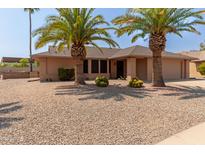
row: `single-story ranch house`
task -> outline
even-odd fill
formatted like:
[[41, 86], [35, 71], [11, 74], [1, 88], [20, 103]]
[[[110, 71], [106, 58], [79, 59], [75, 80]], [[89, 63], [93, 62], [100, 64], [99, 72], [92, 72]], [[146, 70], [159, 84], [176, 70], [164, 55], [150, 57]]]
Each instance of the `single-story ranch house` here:
[[[102, 48], [102, 51], [94, 47], [87, 47], [87, 55], [84, 61], [84, 74], [87, 79], [93, 79], [99, 75], [103, 75], [107, 77], [112, 79], [119, 78], [123, 77], [129, 80], [130, 78], [137, 77], [143, 80], [151, 81], [152, 75], [152, 53], [149, 48], [141, 46], [134, 46], [127, 48], [123, 49], [115, 48]], [[38, 61], [39, 61], [40, 65], [39, 67], [40, 79], [42, 81], [49, 79], [55, 80], [59, 80], [58, 73], [58, 68], [64, 68], [69, 69], [74, 68], [75, 62], [72, 57], [69, 49], [65, 48], [63, 52], [57, 52], [55, 47], [49, 47], [49, 51], [36, 54], [33, 55], [33, 58]], [[165, 80], [174, 80], [185, 79], [189, 78], [189, 62], [193, 59], [188, 56], [169, 52], [163, 52], [162, 56], [163, 58], [163, 74]]]

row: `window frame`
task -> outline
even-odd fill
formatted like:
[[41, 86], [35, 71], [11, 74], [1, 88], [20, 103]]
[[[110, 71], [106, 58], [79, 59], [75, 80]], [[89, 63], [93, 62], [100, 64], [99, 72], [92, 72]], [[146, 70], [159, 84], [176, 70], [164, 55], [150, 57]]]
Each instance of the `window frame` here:
[[[107, 64], [107, 60], [100, 60], [100, 73], [103, 73], [107, 74], [108, 73]], [[105, 67], [102, 66], [104, 66], [105, 64]], [[102, 64], [103, 64], [104, 65], [102, 65]], [[105, 71], [104, 72], [104, 70], [105, 70]]]
[[[92, 59], [91, 62], [91, 73], [95, 74], [98, 73], [99, 73], [99, 60], [95, 59]], [[96, 71], [94, 71], [95, 69], [94, 68], [96, 65]], [[98, 62], [96, 64], [93, 62]]]
[[[83, 73], [87, 74], [88, 72], [88, 60], [86, 58], [83, 62]], [[85, 63], [86, 61], [87, 68], [85, 68]], [[85, 72], [85, 70], [86, 70], [86, 71]]]

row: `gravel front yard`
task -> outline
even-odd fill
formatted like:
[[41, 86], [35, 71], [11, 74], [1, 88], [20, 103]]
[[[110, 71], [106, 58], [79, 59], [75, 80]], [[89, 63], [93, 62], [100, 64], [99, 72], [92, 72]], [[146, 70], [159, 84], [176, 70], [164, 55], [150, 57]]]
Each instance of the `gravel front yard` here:
[[152, 88], [149, 84], [145, 84], [146, 87], [141, 89], [135, 89], [127, 87], [125, 81], [111, 81], [111, 85], [106, 88], [97, 88], [89, 80], [88, 85], [79, 87], [72, 86], [73, 82], [62, 82], [40, 83], [39, 81], [31, 82], [27, 82], [27, 79], [18, 79], [14, 80], [8, 80], [0, 81], [0, 144], [155, 144], [176, 133], [195, 125], [205, 121], [205, 80], [176, 82], [168, 83], [168, 87], [163, 89]]

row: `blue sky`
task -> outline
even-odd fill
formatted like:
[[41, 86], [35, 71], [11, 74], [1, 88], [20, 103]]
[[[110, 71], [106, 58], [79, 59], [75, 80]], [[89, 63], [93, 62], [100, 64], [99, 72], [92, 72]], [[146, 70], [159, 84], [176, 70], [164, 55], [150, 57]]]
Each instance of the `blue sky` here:
[[[1, 41], [0, 50], [0, 57], [4, 56], [8, 56], [27, 57], [29, 54], [29, 27], [28, 14], [21, 9], [0, 9], [0, 22], [1, 20], [0, 29], [0, 43]], [[178, 37], [174, 35], [167, 35], [167, 46], [166, 50], [168, 51], [175, 52], [185, 50], [195, 50], [199, 49], [199, 43], [205, 40], [205, 26], [197, 26], [198, 30], [203, 34], [199, 35], [193, 34], [187, 32], [183, 33], [183, 38]], [[41, 9], [40, 11], [35, 13], [32, 17], [33, 21], [33, 30], [45, 24], [45, 19], [48, 15], [52, 15], [56, 13], [54, 9]], [[113, 18], [114, 18], [125, 13], [127, 9], [96, 9], [94, 14], [102, 14], [109, 23]], [[119, 38], [115, 36], [114, 32], [111, 32], [112, 37], [119, 43], [121, 48], [128, 47], [134, 45], [140, 45], [147, 46], [149, 42], [140, 39], [133, 44], [130, 41], [130, 37], [126, 35]], [[33, 46], [33, 53], [37, 53], [39, 52], [46, 51], [47, 47], [42, 48], [36, 51]], [[100, 46], [106, 46], [102, 43], [99, 43]], [[33, 45], [35, 41], [33, 38]]]

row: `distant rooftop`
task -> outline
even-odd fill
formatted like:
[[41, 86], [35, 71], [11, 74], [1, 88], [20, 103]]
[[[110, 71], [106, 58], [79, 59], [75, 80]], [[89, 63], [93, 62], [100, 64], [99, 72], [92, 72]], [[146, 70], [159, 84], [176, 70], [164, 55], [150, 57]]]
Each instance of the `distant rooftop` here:
[[22, 59], [26, 57], [2, 57], [1, 59], [0, 57], [0, 62], [9, 63], [15, 63], [20, 62], [18, 61]]
[[184, 51], [179, 54], [181, 54], [195, 58], [197, 58], [193, 61], [205, 61], [205, 50], [203, 51], [199, 51], [193, 50], [191, 51]]

